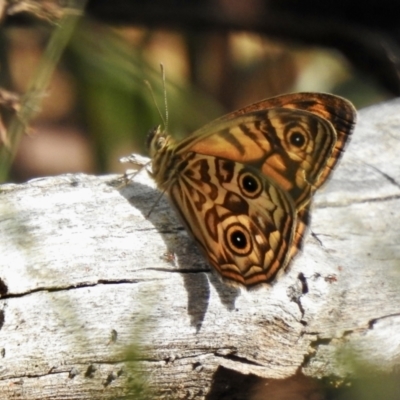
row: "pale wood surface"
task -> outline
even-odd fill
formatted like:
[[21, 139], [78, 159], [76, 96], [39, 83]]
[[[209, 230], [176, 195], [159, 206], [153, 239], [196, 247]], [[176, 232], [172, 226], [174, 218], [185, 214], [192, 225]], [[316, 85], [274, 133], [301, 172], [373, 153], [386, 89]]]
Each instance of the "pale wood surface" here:
[[[293, 376], [298, 371], [314, 377], [333, 375], [344, 376], [352, 372], [352, 367], [342, 360], [349, 350], [388, 372], [400, 366], [400, 151], [400, 100], [362, 110], [352, 141], [332, 180], [316, 196], [311, 229], [303, 252], [295, 261], [289, 271], [273, 285], [248, 292], [228, 287], [212, 274], [194, 244], [183, 229], [165, 198], [156, 206], [149, 218], [145, 217], [159, 195], [145, 172], [138, 175], [129, 186], [117, 190], [114, 176], [67, 175], [34, 180], [22, 185], [0, 185], [0, 400], [15, 397], [22, 399], [82, 399], [107, 398], [124, 394], [128, 383], [139, 376], [159, 393], [157, 398], [206, 398], [218, 367], [222, 366], [242, 373], [277, 379]], [[124, 362], [128, 357], [127, 348], [134, 343], [142, 363]]]

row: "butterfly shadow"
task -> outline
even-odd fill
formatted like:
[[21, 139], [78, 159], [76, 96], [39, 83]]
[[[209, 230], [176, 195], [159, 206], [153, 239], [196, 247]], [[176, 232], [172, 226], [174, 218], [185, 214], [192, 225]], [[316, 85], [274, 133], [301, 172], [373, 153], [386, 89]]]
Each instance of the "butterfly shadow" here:
[[211, 293], [210, 284], [214, 287], [222, 304], [229, 310], [235, 310], [235, 301], [240, 293], [240, 289], [229, 287], [211, 272], [210, 268], [195, 242], [187, 233], [165, 197], [159, 197], [159, 191], [134, 179], [126, 185], [117, 187], [118, 192], [133, 206], [140, 211], [143, 215], [155, 228], [162, 238], [167, 247], [167, 251], [165, 255], [160, 254], [160, 259], [168, 260], [175, 268], [170, 269], [163, 267], [157, 268], [161, 271], [178, 273], [182, 276], [184, 286], [187, 292], [188, 300], [188, 312], [192, 326], [199, 332], [202, 326], [209, 304]]

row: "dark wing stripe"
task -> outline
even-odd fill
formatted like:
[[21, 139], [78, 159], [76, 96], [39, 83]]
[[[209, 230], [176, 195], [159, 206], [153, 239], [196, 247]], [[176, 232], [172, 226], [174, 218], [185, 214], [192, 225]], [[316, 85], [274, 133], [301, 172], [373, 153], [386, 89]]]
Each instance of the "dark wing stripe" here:
[[244, 148], [242, 144], [237, 138], [234, 134], [231, 133], [229, 129], [225, 129], [222, 131], [218, 132], [219, 136], [235, 147], [241, 155], [245, 154], [246, 149]]

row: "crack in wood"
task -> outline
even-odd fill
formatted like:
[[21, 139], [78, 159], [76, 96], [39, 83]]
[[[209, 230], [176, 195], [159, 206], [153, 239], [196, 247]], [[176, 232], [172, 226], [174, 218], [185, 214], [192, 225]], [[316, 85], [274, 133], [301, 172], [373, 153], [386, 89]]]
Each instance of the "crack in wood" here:
[[178, 269], [158, 268], [152, 267], [150, 268], [146, 268], [146, 271], [153, 271], [162, 272], [175, 273], [190, 274], [207, 273], [211, 271], [208, 269], [187, 269], [189, 268]]
[[394, 317], [399, 317], [400, 315], [400, 313], [392, 313], [394, 314], [389, 314], [384, 316], [375, 318], [370, 320], [368, 323], [368, 328], [372, 330], [373, 328], [374, 330], [374, 325], [378, 322], [384, 319], [386, 319]]
[[[340, 337], [330, 338], [318, 338], [315, 340], [310, 342], [310, 349], [309, 353], [305, 355], [302, 363], [300, 368], [306, 368], [309, 364], [312, 358], [317, 357], [318, 347], [321, 346], [327, 346], [331, 344], [332, 340], [336, 339], [337, 340], [345, 339], [355, 333], [359, 334], [365, 332], [365, 331], [374, 329], [374, 325], [381, 320], [394, 317], [400, 317], [400, 313], [394, 313], [379, 317], [370, 320], [367, 327], [363, 327], [352, 329], [345, 330]], [[318, 332], [304, 332], [304, 335], [318, 335]]]
[[337, 208], [347, 208], [352, 205], [362, 204], [369, 203], [373, 203], [391, 201], [400, 199], [400, 194], [394, 194], [396, 195], [383, 196], [385, 197], [378, 198], [374, 198], [374, 197], [357, 200], [351, 200], [344, 202], [322, 202], [318, 203], [318, 209]]
[[245, 364], [254, 366], [265, 367], [265, 364], [262, 364], [244, 357], [242, 357], [235, 355], [231, 353], [227, 354], [220, 354], [216, 351], [214, 354], [216, 358], [221, 358], [232, 361], [236, 363], [236, 362], [240, 364]]
[[389, 182], [400, 189], [400, 183], [399, 183], [392, 177], [378, 168], [368, 163], [363, 162], [366, 165], [382, 176]]
[[[16, 375], [12, 377], [0, 377], [0, 381], [10, 381], [28, 379], [35, 379], [44, 377], [52, 375], [69, 374], [70, 370], [56, 371], [52, 371], [52, 369], [51, 368], [48, 372], [39, 374], [34, 374]], [[21, 384], [23, 383], [22, 381]]]
[[15, 298], [21, 298], [21, 297], [40, 292], [58, 292], [79, 289], [85, 288], [94, 287], [98, 285], [113, 285], [130, 283], [135, 284], [144, 281], [150, 281], [150, 279], [141, 280], [137, 279], [127, 279], [113, 280], [101, 279], [97, 281], [92, 283], [79, 283], [71, 285], [54, 287], [40, 287], [29, 290], [24, 292], [18, 293], [14, 293], [10, 292], [5, 295], [0, 297], [0, 300], [3, 300]]

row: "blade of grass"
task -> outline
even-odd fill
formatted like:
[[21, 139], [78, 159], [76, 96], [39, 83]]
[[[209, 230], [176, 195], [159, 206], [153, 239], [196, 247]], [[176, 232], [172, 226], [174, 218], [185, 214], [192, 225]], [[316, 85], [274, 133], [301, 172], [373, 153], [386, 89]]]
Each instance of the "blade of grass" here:
[[62, 55], [74, 31], [76, 24], [82, 15], [87, 0], [70, 0], [64, 10], [64, 15], [57, 24], [35, 72], [30, 82], [27, 92], [23, 95], [20, 109], [11, 121], [8, 130], [8, 136], [10, 147], [4, 146], [0, 149], [0, 182], [4, 182], [7, 178], [10, 167], [16, 153], [20, 139], [25, 132], [31, 120], [40, 110], [40, 106], [44, 93], [48, 86], [54, 70]]

